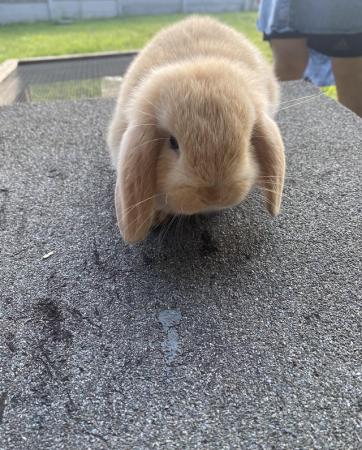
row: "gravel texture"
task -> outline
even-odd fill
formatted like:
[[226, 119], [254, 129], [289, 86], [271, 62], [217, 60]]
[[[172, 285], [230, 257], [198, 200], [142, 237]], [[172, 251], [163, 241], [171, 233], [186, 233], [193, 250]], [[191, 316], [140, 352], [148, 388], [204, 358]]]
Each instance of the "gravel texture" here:
[[289, 100], [319, 93], [302, 81], [283, 85], [283, 103], [278, 118], [286, 142], [288, 169], [282, 215], [272, 220], [263, 208], [260, 194], [256, 193], [241, 207], [211, 217], [198, 219], [153, 234], [145, 243], [131, 247], [124, 246], [117, 231], [113, 203], [114, 177], [105, 148], [104, 131], [113, 106], [109, 100], [95, 100], [0, 107], [0, 297], [0, 449], [250, 449], [362, 449], [362, 326], [361, 227], [362, 120], [324, 95], [293, 102]]

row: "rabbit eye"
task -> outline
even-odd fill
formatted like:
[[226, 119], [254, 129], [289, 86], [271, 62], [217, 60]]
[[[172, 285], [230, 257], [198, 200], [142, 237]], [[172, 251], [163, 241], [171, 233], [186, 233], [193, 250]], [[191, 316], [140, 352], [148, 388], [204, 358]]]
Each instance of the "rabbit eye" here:
[[170, 141], [169, 139], [171, 149], [177, 152], [179, 151], [179, 145], [175, 137], [174, 136], [170, 136]]

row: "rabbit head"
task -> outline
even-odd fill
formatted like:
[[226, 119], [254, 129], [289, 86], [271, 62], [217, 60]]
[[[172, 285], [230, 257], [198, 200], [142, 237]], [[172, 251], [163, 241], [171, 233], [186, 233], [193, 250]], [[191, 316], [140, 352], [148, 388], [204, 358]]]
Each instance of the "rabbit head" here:
[[119, 227], [125, 240], [131, 243], [144, 239], [152, 226], [157, 212], [173, 215], [189, 215], [226, 208], [239, 204], [248, 194], [253, 185], [258, 181], [263, 188], [270, 213], [276, 216], [280, 207], [284, 173], [284, 148], [277, 125], [266, 113], [267, 106], [253, 85], [253, 79], [238, 66], [227, 62], [226, 68], [221, 59], [204, 59], [172, 64], [153, 70], [143, 81], [135, 91], [127, 110], [128, 126], [123, 135], [117, 161], [116, 209]]

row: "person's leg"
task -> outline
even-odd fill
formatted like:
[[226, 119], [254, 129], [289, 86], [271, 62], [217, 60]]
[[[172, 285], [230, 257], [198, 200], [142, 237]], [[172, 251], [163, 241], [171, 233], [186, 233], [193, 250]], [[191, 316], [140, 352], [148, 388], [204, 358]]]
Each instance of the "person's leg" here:
[[283, 39], [273, 38], [269, 40], [272, 49], [274, 62], [274, 69], [277, 76], [281, 81], [297, 80], [303, 78], [303, 75], [308, 63], [309, 52], [305, 38], [285, 38]]
[[362, 117], [362, 33], [354, 34], [308, 35], [307, 44], [312, 48], [331, 57], [332, 67], [337, 89], [338, 99], [341, 103], [361, 117]]
[[362, 57], [341, 58], [337, 57], [332, 57], [332, 65], [337, 88], [338, 100], [345, 106], [353, 111], [362, 118]]

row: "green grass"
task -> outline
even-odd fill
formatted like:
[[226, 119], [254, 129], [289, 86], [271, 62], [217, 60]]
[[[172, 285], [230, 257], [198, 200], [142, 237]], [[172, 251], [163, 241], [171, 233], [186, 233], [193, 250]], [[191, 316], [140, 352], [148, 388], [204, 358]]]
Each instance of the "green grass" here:
[[[121, 51], [140, 48], [159, 30], [164, 26], [186, 17], [181, 15], [148, 16], [76, 22], [65, 25], [50, 23], [22, 24], [0, 26], [0, 63], [7, 59], [17, 59], [42, 56], [87, 53], [107, 51]], [[270, 60], [271, 54], [268, 45], [262, 41], [261, 33], [256, 30], [256, 12], [241, 12], [239, 13], [228, 13], [215, 15], [220, 19], [246, 34], [263, 52]]]
[[337, 93], [336, 86], [328, 86], [326, 87], [322, 87], [321, 89], [325, 94], [326, 95], [335, 100], [337, 100]]
[[[102, 20], [93, 20], [62, 24], [50, 23], [20, 24], [0, 26], [0, 63], [7, 59], [17, 59], [33, 57], [112, 51], [121, 51], [139, 49], [143, 47], [158, 30], [167, 25], [182, 19], [186, 15], [179, 14], [175, 15], [143, 16]], [[214, 16], [245, 34], [263, 53], [271, 61], [272, 57], [269, 45], [262, 40], [262, 35], [256, 28], [257, 12], [241, 12], [233, 13], [216, 14]], [[336, 99], [335, 87], [322, 88], [324, 93]]]
[[38, 84], [31, 85], [30, 91], [31, 101], [35, 102], [56, 100], [60, 99], [64, 100], [78, 98], [90, 98], [102, 96], [101, 85], [101, 80], [97, 79], [83, 79], [85, 80], [80, 80], [61, 82], [57, 82], [42, 84]]

